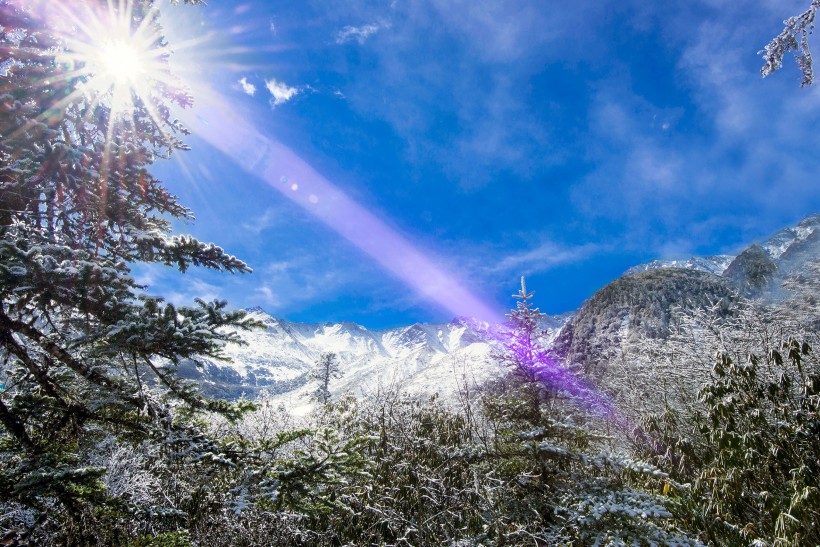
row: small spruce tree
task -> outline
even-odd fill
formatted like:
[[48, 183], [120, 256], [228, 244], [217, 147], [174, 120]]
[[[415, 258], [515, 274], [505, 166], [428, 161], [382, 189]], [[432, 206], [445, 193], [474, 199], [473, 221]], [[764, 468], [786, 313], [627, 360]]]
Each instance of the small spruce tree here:
[[533, 425], [540, 423], [542, 405], [553, 401], [559, 393], [567, 391], [576, 396], [575, 379], [549, 351], [543, 343], [546, 332], [541, 324], [545, 314], [531, 304], [535, 292], [527, 290], [525, 278], [521, 276], [521, 289], [512, 297], [517, 300], [516, 307], [507, 314], [509, 320], [506, 328], [499, 333], [500, 343], [493, 357], [508, 370], [511, 378], [524, 401], [527, 409], [527, 419]]
[[322, 404], [327, 404], [330, 400], [329, 385], [332, 379], [340, 378], [343, 374], [341, 370], [335, 353], [331, 352], [323, 352], [308, 375], [311, 379], [317, 381], [318, 385], [313, 395], [316, 400]]

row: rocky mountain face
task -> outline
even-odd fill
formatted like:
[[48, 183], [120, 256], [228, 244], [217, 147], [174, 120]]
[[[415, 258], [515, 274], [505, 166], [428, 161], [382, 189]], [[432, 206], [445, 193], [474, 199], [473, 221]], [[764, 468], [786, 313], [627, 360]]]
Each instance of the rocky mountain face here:
[[745, 296], [756, 296], [774, 289], [774, 277], [778, 267], [773, 257], [760, 245], [754, 244], [746, 249], [735, 258], [723, 274], [725, 278], [733, 282], [737, 289]]
[[709, 307], [721, 313], [731, 309], [732, 304], [745, 298], [759, 298], [765, 301], [777, 301], [793, 297], [795, 288], [809, 295], [820, 293], [820, 213], [804, 219], [794, 226], [782, 229], [761, 243], [754, 243], [735, 256], [721, 255], [674, 261], [657, 261], [632, 268], [624, 275], [599, 291], [583, 304], [555, 341], [554, 349], [559, 356], [593, 373], [603, 362], [618, 352], [622, 342], [642, 336], [652, 338], [664, 337], [668, 333], [673, 309], [690, 310]]
[[578, 365], [588, 374], [595, 374], [605, 361], [615, 354], [622, 343], [637, 337], [659, 338], [665, 336], [673, 319], [673, 308], [685, 310], [717, 305], [727, 308], [739, 298], [735, 289], [726, 278], [696, 269], [669, 268], [665, 269], [652, 269], [621, 277], [596, 293], [582, 306], [557, 337], [553, 345], [555, 353], [568, 362]]

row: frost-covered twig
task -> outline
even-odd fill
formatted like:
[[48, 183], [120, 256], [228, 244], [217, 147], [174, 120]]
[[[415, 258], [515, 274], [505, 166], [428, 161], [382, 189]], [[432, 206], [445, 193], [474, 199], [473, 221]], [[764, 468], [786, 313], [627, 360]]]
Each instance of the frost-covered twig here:
[[801, 87], [814, 84], [813, 61], [808, 42], [808, 36], [813, 32], [816, 13], [820, 6], [820, 0], [812, 0], [810, 7], [804, 12], [798, 16], [792, 17], [784, 21], [785, 26], [782, 32], [776, 37], [759, 52], [764, 58], [765, 63], [761, 70], [762, 77], [766, 77], [782, 67], [783, 58], [787, 52], [792, 51], [801, 53], [796, 56], [796, 62], [803, 75]]

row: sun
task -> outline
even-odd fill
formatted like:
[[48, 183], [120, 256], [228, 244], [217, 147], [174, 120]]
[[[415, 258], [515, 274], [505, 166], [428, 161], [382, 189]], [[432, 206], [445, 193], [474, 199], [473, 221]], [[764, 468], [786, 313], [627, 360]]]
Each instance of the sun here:
[[[185, 148], [179, 136], [188, 132], [174, 116], [176, 108], [183, 109], [193, 104], [187, 83], [174, 75], [168, 64], [172, 52], [162, 33], [159, 9], [149, 0], [31, 0], [31, 14], [39, 19], [48, 30], [46, 55], [52, 58], [55, 69], [49, 78], [42, 78], [36, 83], [51, 99], [38, 116], [14, 130], [7, 138], [18, 137], [36, 125], [43, 123], [60, 126], [65, 140], [89, 139], [103, 143], [100, 175], [104, 179], [112, 163], [132, 139], [146, 138], [154, 152], [169, 156], [173, 150]], [[203, 42], [204, 36], [175, 46], [176, 50], [193, 47]], [[32, 53], [22, 46], [18, 50], [23, 57]], [[103, 133], [96, 130], [100, 123], [105, 128]]]
[[82, 62], [87, 79], [87, 87], [94, 93], [108, 97], [113, 117], [130, 115], [136, 100], [148, 105], [154, 86], [168, 77], [167, 65], [164, 63], [165, 49], [158, 44], [159, 40], [151, 31], [150, 19], [144, 19], [141, 24], [134, 25], [132, 14], [108, 13], [109, 25], [102, 20], [96, 31], [88, 34], [86, 40], [70, 43], [78, 60]]
[[143, 104], [147, 104], [152, 92], [152, 88], [163, 76], [166, 71], [157, 58], [156, 53], [150, 42], [137, 34], [124, 38], [104, 37], [96, 38], [87, 45], [88, 49], [85, 68], [88, 74], [88, 88], [98, 95], [108, 95], [113, 117], [131, 115], [136, 100], [140, 100]]
[[100, 45], [96, 61], [91, 68], [98, 70], [98, 76], [117, 84], [133, 86], [143, 78], [148, 70], [148, 52], [141, 51], [134, 41], [118, 40]]
[[110, 106], [111, 123], [131, 118], [138, 103], [150, 111], [153, 95], [164, 85], [173, 85], [167, 62], [169, 51], [160, 34], [157, 23], [158, 10], [138, 1], [126, 0], [110, 0], [106, 3], [81, 2], [69, 5], [58, 2], [52, 4], [51, 18], [60, 20], [64, 29], [63, 39], [65, 46], [59, 57], [69, 68], [67, 76], [74, 78], [79, 76], [81, 82], [71, 100], [84, 96], [95, 103]]

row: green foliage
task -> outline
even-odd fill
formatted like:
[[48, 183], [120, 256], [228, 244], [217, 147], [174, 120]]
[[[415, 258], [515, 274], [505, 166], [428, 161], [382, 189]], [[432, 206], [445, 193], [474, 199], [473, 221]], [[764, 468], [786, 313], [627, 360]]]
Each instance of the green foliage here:
[[186, 531], [178, 531], [150, 536], [143, 536], [132, 541], [128, 547], [189, 547], [193, 545], [191, 535]]
[[677, 481], [692, 483], [691, 491], [682, 493], [683, 508], [680, 515], [689, 529], [699, 531], [706, 540], [719, 544], [748, 544], [757, 541], [772, 545], [814, 545], [820, 541], [820, 442], [820, 367], [808, 344], [791, 338], [761, 354], [750, 354], [747, 363], [737, 363], [725, 354], [719, 354], [710, 380], [701, 391], [702, 410], [694, 416], [693, 432], [681, 436], [672, 410], [663, 417], [648, 420], [648, 429], [655, 437], [658, 463], [670, 465]]
[[[491, 421], [481, 426], [470, 422], [468, 413], [454, 412], [436, 400], [424, 401], [388, 397], [378, 401], [357, 402], [347, 399], [325, 416], [326, 423], [343, 438], [332, 437], [329, 449], [325, 432], [316, 437], [309, 464], [298, 464], [299, 471], [323, 462], [334, 465], [333, 471], [303, 490], [289, 492], [288, 506], [302, 514], [301, 527], [314, 539], [307, 544], [457, 544], [517, 545], [530, 541], [546, 543], [616, 544], [620, 541], [672, 541], [680, 535], [667, 524], [671, 514], [654, 495], [633, 487], [651, 481], [659, 484], [665, 476], [653, 467], [604, 453], [576, 450], [572, 446], [591, 446], [593, 435], [572, 423], [551, 423], [549, 428], [521, 432], [512, 423]], [[338, 455], [355, 443], [356, 454], [334, 460], [330, 455]]]

